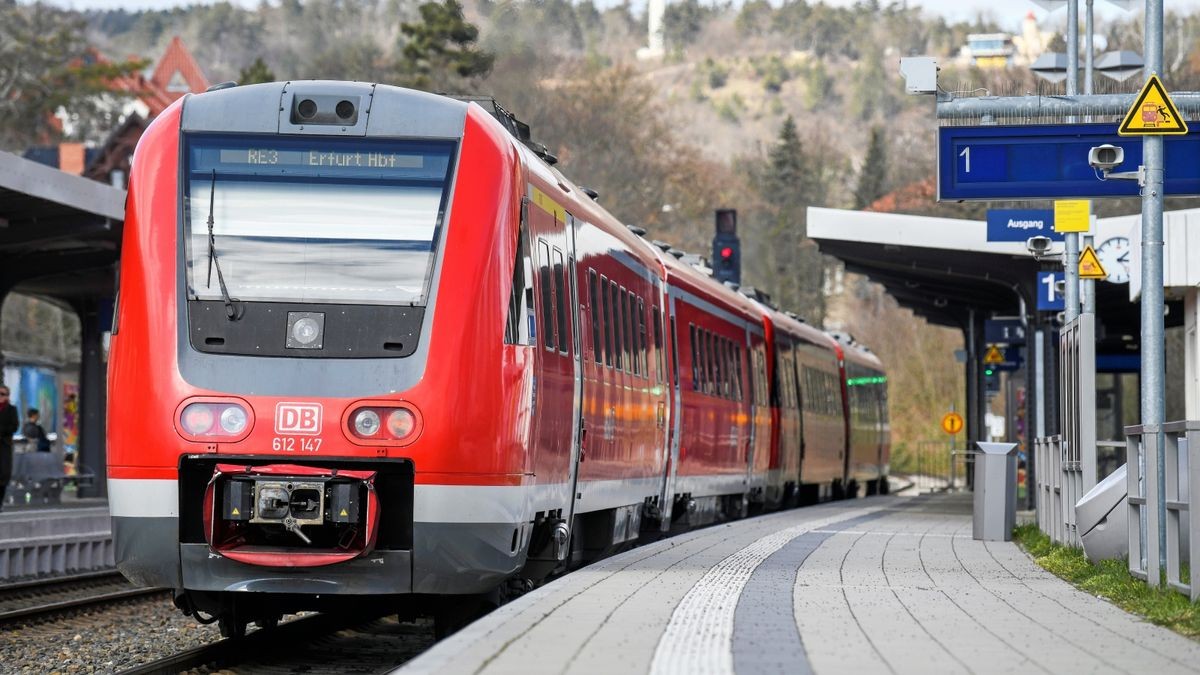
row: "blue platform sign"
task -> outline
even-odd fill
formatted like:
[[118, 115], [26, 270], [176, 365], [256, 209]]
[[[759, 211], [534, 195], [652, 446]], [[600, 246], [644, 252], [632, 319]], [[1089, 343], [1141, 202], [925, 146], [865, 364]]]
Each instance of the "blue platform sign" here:
[[1050, 209], [990, 209], [987, 213], [987, 242], [1024, 242], [1033, 236], [1045, 236], [1055, 241], [1063, 241], [1063, 234], [1054, 231], [1054, 211]]
[[997, 364], [993, 364], [993, 368], [998, 371], [1015, 371], [1020, 369], [1023, 364], [1023, 359], [1021, 355], [1019, 347], [1009, 347], [1003, 350], [1004, 361]]
[[1063, 295], [1059, 293], [1057, 283], [1065, 279], [1064, 272], [1037, 272], [1037, 295], [1036, 310], [1041, 311], [1061, 311], [1065, 309], [1065, 302]]
[[1025, 344], [1025, 329], [1020, 318], [998, 318], [996, 319], [986, 319], [984, 323], [984, 338], [987, 343], [1019, 346]]
[[[1101, 180], [1097, 171], [1088, 164], [1089, 148], [1107, 143], [1124, 149], [1124, 162], [1115, 171], [1135, 171], [1142, 162], [1142, 139], [1117, 135], [1117, 124], [1074, 124], [1065, 125], [988, 126], [976, 127], [943, 127], [939, 129], [938, 168], [938, 200], [1003, 200], [1132, 197], [1139, 195], [1138, 181], [1109, 179]], [[1168, 196], [1200, 195], [1200, 133], [1199, 129], [1185, 135], [1164, 137], [1166, 162], [1164, 192]]]

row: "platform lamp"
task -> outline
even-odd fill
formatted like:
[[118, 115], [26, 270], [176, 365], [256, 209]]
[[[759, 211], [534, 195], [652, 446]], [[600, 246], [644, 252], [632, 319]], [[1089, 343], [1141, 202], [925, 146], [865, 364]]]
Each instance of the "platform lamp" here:
[[1124, 81], [1142, 72], [1144, 65], [1142, 56], [1129, 50], [1107, 51], [1098, 57], [1095, 64], [1095, 69], [1108, 78], [1118, 81]]
[[1030, 67], [1031, 71], [1041, 79], [1056, 84], [1065, 81], [1067, 77], [1067, 65], [1068, 61], [1066, 53], [1052, 52], [1045, 52], [1038, 57]]

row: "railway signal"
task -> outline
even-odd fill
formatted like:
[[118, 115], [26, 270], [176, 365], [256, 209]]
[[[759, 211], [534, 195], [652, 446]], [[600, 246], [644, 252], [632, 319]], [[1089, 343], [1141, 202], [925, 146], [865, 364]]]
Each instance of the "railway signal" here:
[[737, 236], [737, 211], [733, 209], [716, 209], [715, 214], [715, 235], [713, 241], [713, 276], [722, 283], [727, 281], [740, 284], [740, 241]]

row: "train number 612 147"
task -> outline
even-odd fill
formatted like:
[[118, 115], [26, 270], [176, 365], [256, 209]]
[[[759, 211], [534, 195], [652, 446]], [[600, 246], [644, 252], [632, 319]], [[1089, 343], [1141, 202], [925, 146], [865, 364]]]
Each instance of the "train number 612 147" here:
[[274, 437], [272, 441], [272, 449], [277, 452], [318, 452], [322, 443], [322, 438], [301, 437], [301, 438], [286, 436], [281, 437]]

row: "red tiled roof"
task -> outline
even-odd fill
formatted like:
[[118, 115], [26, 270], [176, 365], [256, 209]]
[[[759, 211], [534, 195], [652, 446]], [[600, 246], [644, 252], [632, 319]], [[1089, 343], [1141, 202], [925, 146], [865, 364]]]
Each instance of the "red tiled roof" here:
[[[209, 83], [198, 65], [179, 37], [174, 36], [149, 79], [140, 74], [124, 76], [115, 79], [112, 83], [114, 89], [130, 93], [147, 105], [151, 117], [157, 116], [173, 102], [187, 93], [200, 93], [208, 88]], [[171, 91], [170, 86], [177, 72], [180, 76], [188, 91], [179, 90]]]
[[[188, 92], [197, 93], [205, 91], [210, 85], [202, 71], [179, 37], [175, 35], [172, 39], [150, 78], [149, 83], [155, 91], [154, 102], [146, 101], [153, 115], [157, 115], [161, 110], [187, 92], [170, 89], [171, 82], [177, 72], [186, 84]], [[167, 102], [157, 110], [155, 103]]]

